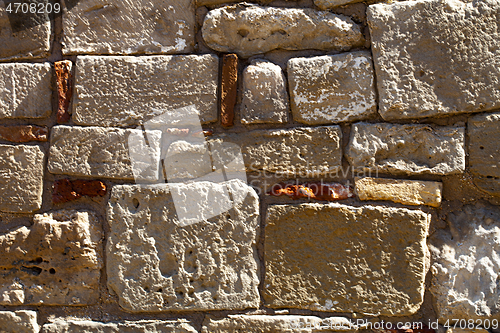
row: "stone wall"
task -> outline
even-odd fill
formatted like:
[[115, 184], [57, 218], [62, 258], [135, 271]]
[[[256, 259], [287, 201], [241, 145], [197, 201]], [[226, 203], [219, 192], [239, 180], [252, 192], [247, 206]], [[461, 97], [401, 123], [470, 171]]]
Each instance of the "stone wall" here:
[[[351, 0], [260, 0], [253, 4], [226, 0], [62, 0], [62, 14], [41, 13], [37, 20], [9, 12], [16, 9], [14, 1], [0, 1], [0, 332], [292, 332], [377, 331], [430, 333], [463, 330], [500, 332], [500, 119], [500, 1], [423, 0], [382, 3]], [[55, 9], [59, 1], [35, 1], [44, 10]]]

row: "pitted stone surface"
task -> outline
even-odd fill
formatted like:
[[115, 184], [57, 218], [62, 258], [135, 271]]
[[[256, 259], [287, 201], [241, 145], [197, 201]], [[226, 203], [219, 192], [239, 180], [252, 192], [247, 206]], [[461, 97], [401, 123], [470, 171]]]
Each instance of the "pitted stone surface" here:
[[52, 110], [52, 106], [51, 102], [52, 94], [51, 86], [52, 70], [50, 63], [9, 63], [7, 64], [0, 64], [0, 119], [5, 118], [41, 118], [48, 117]]
[[299, 177], [313, 177], [336, 174], [342, 166], [342, 152], [341, 145], [342, 133], [339, 126], [321, 126], [312, 128], [303, 127], [286, 130], [257, 130], [245, 133], [231, 134], [226, 134], [210, 140], [212, 153], [224, 142], [230, 142], [238, 144], [241, 148], [247, 171], [256, 171], [261, 170], [266, 172]]
[[[48, 163], [49, 173], [82, 176], [103, 177], [117, 179], [153, 181], [158, 179], [160, 153], [161, 131], [144, 131], [133, 129], [121, 129], [115, 128], [63, 126], [53, 127], [51, 131], [50, 148]], [[149, 145], [143, 144], [145, 134], [147, 135]]]
[[0, 311], [0, 332], [13, 333], [39, 333], [39, 326], [37, 322], [37, 313], [34, 311], [19, 310], [21, 311]]
[[42, 201], [44, 166], [44, 153], [38, 146], [16, 145], [0, 145], [0, 191], [2, 194], [0, 197], [0, 211], [18, 213], [30, 213], [41, 208]]
[[288, 63], [288, 74], [290, 87], [291, 103], [293, 118], [298, 122], [311, 125], [334, 123], [367, 119], [372, 116], [376, 115], [377, 109], [375, 97], [374, 76], [371, 55], [367, 50], [330, 56], [324, 56], [308, 58], [291, 58]]
[[14, 60], [38, 58], [43, 58], [48, 56], [50, 49], [51, 31], [49, 19], [43, 24], [17, 32], [13, 32], [10, 23], [8, 15], [6, 11], [6, 4], [4, 1], [0, 0], [0, 46], [0, 61], [7, 60]]
[[0, 258], [0, 305], [21, 305], [25, 304], [50, 305], [83, 305], [95, 303], [99, 296], [99, 287], [100, 270], [102, 266], [102, 254], [101, 241], [102, 235], [101, 226], [95, 214], [84, 211], [74, 211], [63, 210], [55, 212], [34, 215], [32, 227], [23, 226], [0, 235], [0, 250], [3, 255]]
[[266, 276], [264, 283], [264, 300], [267, 305], [274, 308], [294, 308], [309, 309], [318, 311], [351, 312], [374, 315], [409, 315], [417, 312], [423, 301], [425, 286], [425, 277], [430, 264], [426, 241], [431, 216], [419, 210], [373, 206], [354, 207], [336, 204], [311, 204], [294, 205], [273, 205], [268, 208], [266, 216], [265, 249]]
[[327, 10], [343, 5], [354, 3], [361, 2], [360, 0], [314, 0], [314, 4], [319, 8], [322, 10]]
[[275, 333], [299, 331], [304, 333], [323, 332], [355, 332], [357, 327], [352, 324], [347, 318], [341, 317], [331, 317], [322, 319], [314, 316], [284, 315], [229, 315], [228, 317], [219, 320], [207, 316], [203, 324], [202, 333], [236, 333], [240, 332], [257, 333]]
[[112, 0], [87, 0], [77, 2], [75, 6], [63, 13], [63, 54], [164, 54], [189, 53], [194, 51], [194, 32], [195, 18], [192, 0], [136, 0], [132, 1]]
[[433, 294], [436, 306], [436, 313], [441, 323], [454, 319], [500, 319], [500, 305], [497, 301], [500, 297], [500, 289], [498, 285], [500, 266], [500, 243], [500, 211], [498, 207], [478, 203], [474, 205], [466, 206], [458, 212], [449, 213], [448, 218], [449, 230], [438, 229], [429, 240], [433, 262], [431, 270], [433, 276], [430, 290]]
[[500, 195], [500, 144], [498, 140], [492, 139], [500, 137], [500, 113], [492, 113], [479, 115], [469, 118], [468, 124], [469, 146], [469, 164], [470, 170], [474, 177], [473, 181], [478, 187], [487, 192], [494, 195]]
[[500, 57], [500, 32], [500, 4], [498, 0], [490, 0], [471, 2], [464, 2], [452, 0], [440, 0], [424, 1], [415, 1], [370, 5], [367, 11], [378, 87], [380, 115], [387, 120], [421, 118], [467, 112], [485, 111], [500, 107], [500, 67], [497, 62]]
[[[259, 206], [258, 197], [254, 190], [239, 180], [233, 180], [224, 183], [198, 182], [188, 184], [136, 185], [118, 185], [113, 188], [108, 206], [107, 217], [111, 229], [107, 245], [107, 266], [108, 288], [118, 295], [120, 306], [128, 312], [156, 312], [176, 310], [211, 310], [257, 308], [261, 300], [257, 289], [259, 284], [256, 246], [259, 222]], [[176, 212], [192, 211], [197, 214], [190, 223], [182, 224]], [[222, 210], [218, 215], [211, 214], [222, 202], [215, 197], [233, 201], [226, 211]], [[200, 196], [201, 200], [189, 200], [194, 193]]]
[[286, 79], [280, 67], [268, 61], [262, 60], [255, 60], [243, 71], [243, 97], [241, 109], [241, 120], [244, 124], [267, 123], [286, 123], [288, 119], [289, 108], [288, 95], [286, 87]]
[[352, 167], [357, 171], [384, 172], [395, 174], [432, 174], [443, 175], [460, 173], [465, 170], [464, 127], [439, 127], [433, 128], [427, 125], [405, 125], [382, 123], [375, 124], [357, 123], [352, 126], [349, 146], [346, 156]]
[[216, 55], [180, 55], [178, 56], [158, 56], [124, 57], [110, 56], [106, 57], [92, 56], [79, 56], [76, 63], [75, 86], [75, 93], [73, 103], [73, 120], [79, 125], [112, 126], [127, 126], [141, 124], [152, 118], [185, 106], [195, 105], [201, 116], [201, 122], [205, 123], [217, 121], [217, 93], [219, 61]]
[[149, 321], [145, 320], [141, 321], [130, 321], [105, 323], [85, 320], [80, 321], [74, 320], [66, 320], [58, 319], [52, 323], [45, 324], [42, 328], [41, 333], [79, 333], [83, 332], [90, 333], [142, 333], [146, 332], [151, 333], [198, 333], [189, 322], [185, 320], [169, 321], [164, 321], [160, 320], [154, 321]]
[[245, 3], [241, 3], [236, 5], [226, 6], [210, 11], [205, 18], [202, 29], [203, 38], [207, 45], [218, 52], [234, 52], [243, 57], [269, 52], [275, 49], [296, 50], [302, 50], [311, 49], [344, 51], [363, 44], [364, 38], [360, 26], [346, 16], [333, 14], [326, 11], [319, 11], [308, 8], [304, 9], [292, 8], [263, 7]]

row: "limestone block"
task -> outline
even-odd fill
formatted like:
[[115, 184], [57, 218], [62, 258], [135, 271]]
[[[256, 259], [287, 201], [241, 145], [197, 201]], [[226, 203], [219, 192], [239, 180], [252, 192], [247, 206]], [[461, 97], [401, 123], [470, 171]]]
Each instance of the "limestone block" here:
[[79, 56], [76, 63], [75, 84], [75, 92], [73, 104], [73, 120], [79, 125], [112, 126], [127, 126], [141, 124], [155, 117], [182, 107], [193, 105], [201, 112], [201, 122], [206, 123], [217, 121], [218, 56], [212, 55], [180, 55], [178, 56], [164, 56], [124, 57], [110, 56], [106, 57], [94, 56]]
[[216, 51], [229, 53], [234, 52], [242, 57], [246, 57], [271, 51], [275, 49], [296, 50], [317, 49], [326, 51], [331, 50], [345, 51], [357, 46], [361, 46], [364, 42], [361, 27], [346, 16], [333, 14], [326, 11], [319, 11], [312, 9], [265, 7], [243, 3], [222, 7], [210, 11], [205, 18], [202, 29], [203, 39], [208, 46]]
[[275, 205], [269, 206], [266, 214], [265, 253], [266, 272], [263, 295], [266, 304], [273, 308], [295, 308], [337, 312], [353, 312], [369, 315], [411, 315], [419, 309], [423, 301], [425, 286], [425, 277], [430, 264], [426, 241], [431, 215], [418, 210], [377, 206], [354, 207], [336, 204], [309, 203], [297, 205]]
[[26, 29], [14, 32], [10, 23], [9, 17], [6, 11], [6, 3], [2, 0], [0, 0], [0, 30], [0, 46], [0, 61], [5, 60], [17, 60], [24, 59], [43, 58], [48, 56], [50, 50], [51, 32], [50, 21], [48, 20], [43, 24]]
[[360, 2], [362, 1], [358, 0], [314, 0], [314, 4], [319, 8], [322, 10], [327, 10], [332, 9], [339, 6]]
[[292, 115], [295, 121], [310, 125], [325, 124], [366, 119], [376, 115], [377, 109], [375, 96], [374, 77], [371, 54], [367, 51], [360, 51], [356, 52], [328, 56], [323, 56], [308, 58], [293, 58], [288, 61], [288, 75], [290, 87]]
[[[116, 179], [154, 181], [158, 179], [160, 153], [161, 131], [144, 131], [133, 129], [127, 129], [92, 127], [73, 127], [61, 125], [53, 127], [51, 131], [51, 144], [48, 165], [48, 169], [50, 173], [78, 176], [102, 177]], [[144, 139], [143, 135], [147, 135], [149, 145], [141, 144]]]
[[96, 303], [99, 296], [99, 287], [100, 271], [102, 264], [101, 226], [95, 214], [86, 211], [62, 210], [55, 212], [34, 215], [32, 227], [22, 226], [0, 235], [0, 252], [4, 255], [0, 256], [0, 305], [21, 305], [25, 304], [48, 305], [84, 305]]
[[237, 179], [223, 183], [199, 182], [185, 184], [175, 183], [156, 185], [120, 185], [113, 187], [107, 213], [110, 232], [107, 247], [107, 265], [108, 289], [118, 295], [120, 307], [131, 312], [158, 312], [176, 310], [190, 310], [195, 311], [255, 308], [259, 306], [260, 300], [258, 289], [259, 279], [256, 246], [259, 222], [259, 207], [258, 196], [252, 188]]
[[364, 171], [383, 172], [406, 175], [411, 174], [431, 174], [442, 175], [462, 173], [465, 169], [464, 127], [439, 127], [433, 128], [428, 125], [390, 124], [386, 123], [371, 124], [367, 123], [357, 123], [352, 126], [350, 139], [346, 157], [353, 168], [358, 171]]
[[243, 97], [241, 109], [241, 121], [245, 124], [268, 123], [286, 123], [288, 119], [289, 108], [288, 95], [286, 87], [286, 79], [280, 67], [268, 61], [258, 59], [253, 61], [243, 72]]
[[397, 2], [390, 4], [377, 4], [369, 6], [367, 13], [370, 30], [379, 97], [379, 111], [384, 120], [401, 119], [413, 119], [454, 114], [465, 112], [476, 112], [494, 109], [500, 107], [500, 69], [498, 65], [500, 36], [500, 4], [498, 0], [467, 2], [451, 0], [420, 0]]
[[44, 160], [45, 154], [38, 146], [16, 145], [0, 145], [0, 191], [2, 194], [0, 197], [0, 211], [16, 213], [28, 213], [40, 209], [42, 201], [44, 166]]
[[449, 225], [449, 229], [438, 229], [429, 240], [433, 263], [431, 268], [432, 280], [430, 291], [434, 297], [436, 313], [441, 323], [454, 319], [500, 319], [500, 305], [497, 301], [500, 297], [500, 289], [498, 285], [500, 266], [500, 211], [498, 207], [477, 203], [448, 214], [447, 220]]
[[88, 0], [79, 2], [70, 10], [66, 10], [63, 15], [63, 54], [162, 54], [189, 53], [194, 51], [194, 31], [195, 21], [194, 8], [191, 0], [136, 0], [132, 1], [110, 0]]
[[41, 118], [48, 117], [52, 110], [52, 106], [51, 102], [52, 94], [51, 85], [52, 71], [50, 63], [8, 63], [6, 64], [0, 64], [0, 119], [11, 118]]
[[33, 311], [20, 310], [18, 311], [0, 311], [0, 322], [1, 332], [16, 333], [39, 333], [39, 326], [37, 322], [37, 312]]
[[82, 332], [91, 333], [141, 333], [145, 332], [152, 333], [197, 333], [190, 322], [181, 319], [177, 320], [165, 321], [161, 320], [155, 321], [141, 320], [143, 321], [131, 321], [104, 323], [86, 320], [79, 321], [75, 320], [68, 320], [58, 319], [51, 323], [45, 324], [42, 328], [41, 333], [78, 333]]
[[356, 192], [360, 200], [387, 200], [408, 205], [426, 205], [434, 207], [440, 207], [442, 196], [442, 182], [411, 180], [406, 180], [379, 178], [364, 177], [366, 178], [355, 178]]

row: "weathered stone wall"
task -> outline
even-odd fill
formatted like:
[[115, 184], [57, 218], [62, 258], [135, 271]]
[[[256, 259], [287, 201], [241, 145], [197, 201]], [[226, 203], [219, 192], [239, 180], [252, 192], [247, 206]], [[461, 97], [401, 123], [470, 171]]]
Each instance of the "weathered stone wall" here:
[[[259, 0], [254, 3], [224, 0], [61, 0], [62, 13], [32, 21], [16, 11], [15, 1], [0, 0], [0, 299], [0, 332], [337, 332], [373, 331], [443, 333], [446, 329], [500, 332], [500, 301], [500, 1], [423, 0], [394, 2], [347, 0]], [[37, 1], [44, 11], [61, 2]]]

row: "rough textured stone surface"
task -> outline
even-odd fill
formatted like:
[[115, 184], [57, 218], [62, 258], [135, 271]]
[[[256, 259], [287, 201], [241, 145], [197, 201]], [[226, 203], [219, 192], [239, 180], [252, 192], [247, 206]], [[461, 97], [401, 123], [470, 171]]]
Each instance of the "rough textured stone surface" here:
[[42, 204], [43, 179], [44, 169], [44, 154], [41, 149], [37, 146], [15, 145], [17, 146], [5, 145], [0, 145], [0, 194], [0, 211], [18, 213], [28, 213], [39, 209]]
[[36, 58], [42, 58], [48, 56], [50, 48], [51, 30], [49, 20], [44, 24], [17, 32], [13, 32], [10, 23], [8, 15], [5, 9], [5, 2], [0, 0], [0, 46], [0, 61], [5, 60], [12, 60]]
[[[259, 307], [260, 300], [257, 288], [259, 283], [256, 246], [259, 221], [259, 206], [257, 193], [238, 179], [224, 183], [199, 182], [188, 184], [168, 184], [143, 186], [135, 185], [122, 185], [113, 187], [108, 207], [107, 218], [111, 229], [107, 245], [107, 272], [109, 289], [118, 295], [120, 306], [129, 312], [153, 312], [173, 310], [193, 310], [242, 309]], [[229, 193], [229, 197], [234, 199], [233, 204], [228, 206], [229, 210], [218, 215], [210, 214], [217, 205], [223, 205], [218, 199], [223, 192]], [[193, 222], [182, 226], [179, 216], [175, 213], [190, 209], [197, 214]], [[190, 200], [193, 193], [201, 196], [201, 200]]]
[[355, 23], [348, 17], [311, 9], [304, 9], [264, 7], [242, 3], [235, 5], [222, 7], [211, 11], [206, 16], [202, 29], [203, 38], [209, 47], [220, 52], [234, 52], [243, 57], [264, 53], [275, 49], [296, 50], [312, 49], [327, 50], [348, 50], [353, 47], [362, 45], [364, 41], [360, 26]]
[[230, 127], [234, 125], [234, 108], [236, 103], [237, 93], [238, 69], [238, 58], [236, 54], [223, 55], [223, 58], [221, 84], [221, 122], [223, 127]]
[[260, 170], [273, 173], [301, 177], [312, 177], [335, 173], [341, 168], [342, 160], [341, 140], [342, 136], [340, 126], [322, 126], [311, 128], [296, 128], [288, 130], [257, 130], [245, 133], [221, 135], [210, 140], [212, 153], [224, 142], [232, 142], [240, 145], [247, 171], [255, 171]]
[[433, 263], [431, 270], [433, 278], [430, 290], [433, 294], [436, 306], [436, 314], [442, 323], [449, 319], [455, 319], [500, 318], [500, 305], [497, 301], [500, 297], [500, 289], [498, 284], [500, 265], [500, 243], [500, 208], [478, 203], [474, 205], [466, 206], [460, 211], [449, 213], [448, 218], [449, 230], [438, 229], [429, 240]]
[[39, 304], [48, 305], [84, 305], [96, 302], [99, 296], [98, 286], [102, 264], [102, 255], [101, 240], [102, 236], [101, 225], [93, 213], [82, 211], [72, 211], [62, 210], [56, 212], [34, 215], [32, 227], [23, 226], [0, 235], [0, 249], [3, 254], [0, 258], [0, 304], [5, 305]]
[[126, 126], [140, 124], [154, 117], [176, 109], [194, 104], [201, 113], [201, 121], [205, 123], [217, 121], [217, 113], [218, 58], [214, 55], [185, 55], [177, 56], [116, 57], [81, 56], [77, 58], [75, 80], [75, 94], [73, 104], [73, 119], [77, 124], [103, 126]]
[[286, 307], [338, 312], [355, 312], [363, 314], [384, 315], [410, 315], [418, 310], [423, 301], [425, 276], [430, 263], [426, 241], [430, 219], [430, 215], [418, 210], [372, 206], [354, 207], [335, 204], [310, 204], [296, 205], [273, 205], [268, 208], [266, 216], [265, 249], [266, 276], [264, 283], [264, 302], [274, 308]]
[[34, 63], [30, 64], [26, 63], [9, 63], [7, 64], [0, 64], [0, 119], [5, 118], [41, 118], [48, 117], [52, 111], [51, 98], [52, 94], [51, 87], [52, 70], [50, 63]]
[[59, 61], [54, 63], [54, 67], [55, 69], [57, 86], [58, 98], [58, 104], [57, 117], [58, 123], [66, 123], [70, 120], [69, 107], [72, 95], [72, 62], [68, 60], [63, 61]]
[[[161, 131], [146, 131], [149, 145], [142, 145], [140, 140], [144, 138], [142, 130], [92, 127], [73, 127], [61, 125], [52, 128], [50, 141], [51, 145], [48, 163], [48, 171], [54, 174], [63, 174], [77, 176], [87, 176], [134, 180], [140, 179], [152, 181], [158, 179], [158, 163], [160, 155]], [[131, 159], [138, 156], [144, 159], [144, 165], [134, 164]]]
[[442, 0], [423, 1], [414, 1], [371, 5], [368, 9], [368, 23], [371, 31], [372, 49], [377, 77], [380, 114], [385, 120], [419, 118], [466, 112], [484, 111], [500, 107], [500, 69], [498, 65], [500, 36], [500, 5], [498, 0], [477, 1], [468, 3], [454, 0]]
[[14, 125], [12, 126], [0, 126], [0, 139], [18, 143], [24, 143], [33, 141], [46, 142], [48, 139], [48, 134], [49, 132], [47, 127], [38, 126], [34, 125]]
[[34, 311], [19, 310], [21, 311], [10, 312], [12, 311], [0, 311], [0, 332], [13, 333], [39, 333], [39, 326], [37, 322], [37, 313]]
[[79, 1], [70, 11], [66, 11], [63, 16], [63, 54], [70, 54], [161, 54], [188, 53], [194, 51], [194, 32], [195, 18], [193, 6], [191, 0], [139, 0], [131, 1], [109, 0]]
[[349, 146], [346, 156], [351, 165], [358, 171], [367, 171], [386, 172], [394, 174], [430, 174], [445, 175], [463, 172], [465, 168], [464, 127], [439, 127], [433, 128], [427, 125], [401, 125], [382, 123], [377, 124], [359, 123], [352, 126]]
[[292, 114], [294, 119], [301, 123], [312, 125], [334, 123], [366, 119], [376, 114], [377, 110], [375, 96], [374, 75], [371, 56], [368, 51], [355, 52], [336, 55], [307, 58], [291, 58], [288, 63], [288, 73], [290, 88]]
[[267, 123], [286, 123], [288, 120], [289, 107], [288, 96], [286, 85], [286, 79], [280, 67], [268, 61], [262, 60], [255, 60], [243, 71], [243, 98], [241, 108], [241, 120], [244, 124]]
[[146, 332], [151, 333], [195, 333], [197, 332], [188, 321], [184, 320], [170, 321], [164, 321], [160, 320], [156, 321], [127, 321], [115, 323], [105, 323], [85, 320], [85, 321], [68, 320], [68, 321], [57, 319], [55, 322], [46, 324], [42, 327], [41, 333], [79, 333], [83, 332], [94, 333], [142, 333]]
[[62, 179], [54, 182], [53, 186], [53, 190], [52, 199], [54, 203], [62, 203], [71, 201], [76, 200], [83, 196], [95, 197], [100, 196], [104, 196], [107, 192], [107, 187], [103, 182], [96, 180], [91, 181], [87, 180], [76, 180]]
[[359, 2], [361, 2], [361, 0], [314, 0], [314, 4], [319, 8], [322, 10], [326, 10], [334, 8], [343, 5]]
[[346, 318], [340, 317], [321, 318], [313, 316], [285, 315], [229, 315], [228, 318], [224, 318], [219, 320], [207, 316], [203, 324], [202, 333], [236, 333], [240, 332], [257, 333], [275, 333], [299, 331], [305, 333], [322, 332], [351, 331], [355, 331], [356, 327]]
[[329, 183], [317, 182], [315, 183], [293, 184], [287, 184], [283, 183], [275, 184], [267, 194], [273, 196], [287, 196], [295, 200], [295, 199], [306, 198], [318, 200], [333, 201], [344, 200], [354, 196], [354, 193], [351, 187], [336, 183]]
[[360, 200], [387, 200], [408, 205], [426, 205], [434, 207], [440, 207], [442, 196], [442, 183], [430, 181], [422, 181], [376, 178], [366, 177], [355, 179], [356, 192]]
[[475, 116], [469, 119], [468, 124], [469, 146], [469, 164], [470, 170], [474, 177], [474, 183], [481, 189], [493, 195], [500, 195], [500, 144], [498, 140], [491, 138], [496, 138], [500, 137], [500, 113], [493, 113], [491, 114], [484, 114]]

